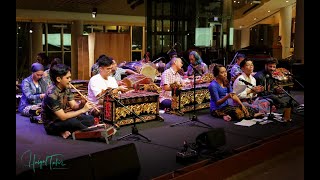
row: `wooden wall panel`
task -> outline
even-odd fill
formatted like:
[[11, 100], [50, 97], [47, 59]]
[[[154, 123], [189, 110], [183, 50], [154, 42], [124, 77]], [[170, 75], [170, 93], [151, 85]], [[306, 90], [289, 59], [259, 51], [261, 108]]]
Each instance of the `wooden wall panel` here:
[[105, 54], [112, 57], [119, 63], [125, 61], [130, 62], [131, 45], [130, 40], [131, 42], [130, 33], [108, 33], [96, 32], [94, 33], [90, 33], [89, 36], [82, 36], [78, 38], [78, 79], [85, 80], [89, 80], [91, 75], [91, 67], [96, 61], [100, 55]]
[[83, 80], [89, 80], [90, 76], [90, 72], [89, 67], [90, 67], [89, 63], [89, 59], [88, 42], [88, 36], [80, 36], [78, 39], [78, 79]]
[[113, 32], [106, 33], [96, 32], [94, 36], [94, 42], [95, 40], [94, 47], [94, 59], [96, 60], [101, 54], [105, 54], [114, 58], [118, 63], [120, 62], [127, 61], [131, 61], [130, 58], [131, 49], [130, 44], [131, 39], [129, 33], [111, 33]]

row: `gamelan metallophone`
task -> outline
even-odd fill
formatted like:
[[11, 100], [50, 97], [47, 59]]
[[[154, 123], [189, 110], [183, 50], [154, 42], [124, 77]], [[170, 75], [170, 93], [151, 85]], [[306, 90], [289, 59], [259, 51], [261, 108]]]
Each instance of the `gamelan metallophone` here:
[[[159, 95], [158, 93], [143, 91], [133, 91], [135, 92], [130, 92], [117, 95], [117, 97], [110, 97], [110, 95], [105, 95], [103, 103], [103, 120], [108, 123], [115, 124], [121, 126], [130, 124], [134, 123], [134, 117], [137, 123], [142, 121], [141, 117], [144, 121], [155, 120], [159, 118]], [[139, 119], [136, 115], [140, 117]]]
[[[178, 110], [182, 112], [194, 111], [194, 88], [192, 87], [182, 87], [182, 89], [178, 90], [172, 92], [172, 109], [174, 110]], [[210, 106], [210, 94], [208, 88], [208, 87], [210, 83], [205, 83], [201, 84], [197, 84], [195, 93], [196, 93], [195, 97], [196, 105], [196, 110], [200, 109], [209, 108]]]

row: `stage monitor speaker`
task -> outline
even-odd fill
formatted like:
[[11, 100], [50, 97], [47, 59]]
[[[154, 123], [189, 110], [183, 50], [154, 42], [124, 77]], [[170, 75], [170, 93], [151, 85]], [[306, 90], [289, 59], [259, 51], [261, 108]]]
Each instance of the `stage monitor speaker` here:
[[199, 134], [196, 138], [196, 143], [199, 148], [211, 149], [214, 150], [220, 147], [221, 146], [225, 145], [226, 141], [225, 134], [225, 132], [223, 128], [215, 128], [209, 131]]
[[134, 143], [130, 143], [125, 145], [102, 151], [91, 154], [91, 162], [93, 169], [93, 174], [96, 180], [109, 179], [138, 179], [140, 172], [141, 167], [136, 148]]
[[59, 166], [59, 169], [50, 168], [49, 164], [44, 165], [40, 168], [39, 164], [36, 164], [36, 169], [30, 169], [17, 175], [16, 178], [21, 179], [41, 180], [45, 179], [48, 180], [71, 179], [90, 179], [99, 180], [106, 179], [110, 180], [115, 179], [138, 179], [140, 172], [141, 167], [136, 148], [134, 143], [124, 145], [120, 146], [90, 154], [63, 161], [64, 166]]

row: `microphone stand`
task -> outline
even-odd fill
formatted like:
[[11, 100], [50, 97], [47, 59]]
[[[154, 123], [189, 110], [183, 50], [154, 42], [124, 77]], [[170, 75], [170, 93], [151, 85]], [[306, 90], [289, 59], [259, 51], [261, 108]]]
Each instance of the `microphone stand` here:
[[291, 74], [285, 74], [288, 75], [291, 77], [292, 77], [293, 80], [297, 83], [304, 89], [304, 86]]
[[136, 126], [136, 118], [138, 118], [144, 122], [147, 122], [144, 120], [138, 115], [133, 111], [131, 110], [126, 106], [118, 100], [112, 95], [112, 93], [107, 94], [115, 101], [121, 105], [123, 107], [133, 114], [136, 117], [133, 117], [133, 124], [131, 133], [130, 133], [119, 138], [116, 140], [120, 140], [123, 139], [132, 135], [139, 136], [143, 137], [145, 139], [149, 142], [151, 142], [151, 140], [144, 136], [145, 135], [140, 134]]
[[214, 128], [208, 124], [207, 124], [203, 122], [199, 121], [198, 117], [196, 115], [196, 76], [197, 72], [199, 74], [197, 70], [191, 65], [191, 68], [192, 66], [194, 72], [193, 83], [193, 93], [194, 97], [192, 98], [194, 98], [193, 105], [193, 115], [190, 119], [190, 120], [185, 121], [177, 123], [170, 125], [170, 127], [176, 126], [177, 125], [186, 123], [191, 122], [197, 122], [202, 124], [210, 128]]
[[289, 97], [290, 97], [291, 102], [290, 100], [289, 102], [291, 106], [292, 104], [292, 100], [294, 100], [298, 105], [299, 107], [301, 105], [296, 99], [285, 90], [283, 90], [285, 89], [278, 84], [276, 83], [275, 82], [277, 88], [278, 87], [280, 90], [281, 88], [281, 92], [282, 91]]

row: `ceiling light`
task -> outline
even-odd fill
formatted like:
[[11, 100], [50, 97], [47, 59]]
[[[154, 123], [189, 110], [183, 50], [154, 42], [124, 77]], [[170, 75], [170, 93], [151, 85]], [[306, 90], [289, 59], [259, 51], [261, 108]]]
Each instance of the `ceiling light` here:
[[95, 18], [97, 14], [97, 8], [93, 8], [92, 11], [92, 18]]

